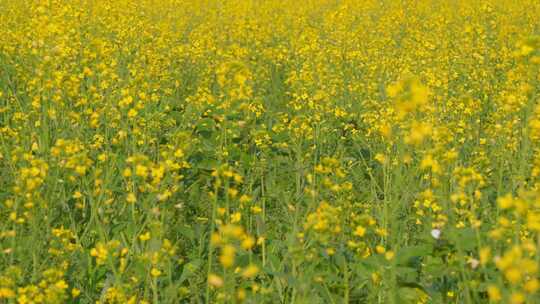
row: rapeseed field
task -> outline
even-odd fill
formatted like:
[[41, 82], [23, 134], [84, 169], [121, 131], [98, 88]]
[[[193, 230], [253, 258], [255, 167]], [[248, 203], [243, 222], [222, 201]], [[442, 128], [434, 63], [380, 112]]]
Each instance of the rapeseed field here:
[[535, 0], [226, 0], [0, 0], [0, 304], [61, 303], [337, 303], [540, 303], [540, 2]]

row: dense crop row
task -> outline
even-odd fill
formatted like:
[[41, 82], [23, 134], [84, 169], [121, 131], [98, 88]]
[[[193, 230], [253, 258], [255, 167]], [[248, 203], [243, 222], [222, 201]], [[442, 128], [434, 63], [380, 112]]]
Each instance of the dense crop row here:
[[113, 0], [0, 0], [0, 303], [513, 303], [540, 303], [540, 105], [540, 5], [536, 0], [377, 1], [373, 0]]

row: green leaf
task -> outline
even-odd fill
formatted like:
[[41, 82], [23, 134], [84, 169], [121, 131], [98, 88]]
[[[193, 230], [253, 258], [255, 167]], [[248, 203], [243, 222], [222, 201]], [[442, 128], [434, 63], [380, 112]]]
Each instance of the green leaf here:
[[183, 236], [187, 238], [192, 241], [195, 237], [195, 234], [192, 228], [188, 226], [182, 226], [178, 227], [178, 232]]
[[424, 302], [424, 300], [428, 297], [427, 293], [423, 291], [424, 290], [414, 287], [402, 287], [398, 289], [399, 300], [400, 298], [401, 303], [413, 303]]
[[431, 255], [434, 247], [430, 244], [421, 244], [423, 245], [418, 245], [406, 247], [400, 249], [397, 255], [397, 265], [408, 265], [413, 258], [418, 257], [423, 257]]
[[475, 230], [471, 228], [466, 228], [460, 229], [456, 228], [449, 231], [449, 238], [452, 243], [458, 248], [464, 251], [469, 251], [475, 249], [477, 245], [476, 234]]

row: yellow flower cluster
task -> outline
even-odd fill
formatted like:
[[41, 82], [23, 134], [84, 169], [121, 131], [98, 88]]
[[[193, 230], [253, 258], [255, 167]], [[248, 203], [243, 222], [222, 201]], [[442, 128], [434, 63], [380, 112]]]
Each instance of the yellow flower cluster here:
[[306, 303], [539, 303], [540, 175], [540, 2], [535, 0], [510, 1], [352, 0], [114, 0], [0, 0], [0, 303]]

